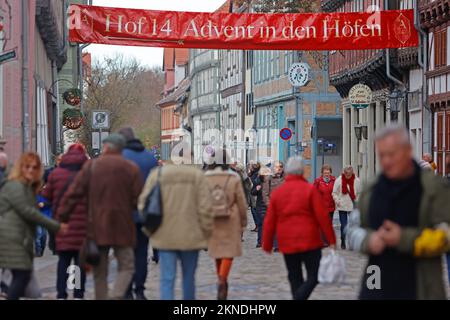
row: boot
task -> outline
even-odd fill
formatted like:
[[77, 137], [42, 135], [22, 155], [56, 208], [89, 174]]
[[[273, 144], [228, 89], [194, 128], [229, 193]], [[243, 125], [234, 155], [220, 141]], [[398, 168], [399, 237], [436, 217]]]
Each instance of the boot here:
[[345, 239], [341, 239], [341, 248], [342, 250], [346, 250], [346, 244]]
[[220, 278], [218, 286], [218, 291], [217, 300], [227, 300], [228, 292], [228, 284], [226, 280]]

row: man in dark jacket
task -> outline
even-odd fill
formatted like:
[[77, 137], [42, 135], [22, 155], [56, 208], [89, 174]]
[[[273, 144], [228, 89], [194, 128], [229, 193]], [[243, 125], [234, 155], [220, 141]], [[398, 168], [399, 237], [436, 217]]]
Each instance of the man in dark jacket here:
[[103, 140], [103, 153], [99, 158], [87, 162], [77, 176], [62, 201], [63, 205], [61, 209], [61, 221], [65, 222], [69, 220], [69, 215], [80, 201], [87, 196], [88, 202], [88, 215], [87, 234], [89, 238], [95, 241], [100, 251], [100, 263], [94, 267], [95, 295], [97, 300], [109, 299], [107, 278], [109, 249], [113, 249], [118, 262], [118, 272], [111, 299], [123, 299], [133, 278], [134, 268], [134, 249], [136, 242], [136, 234], [133, 213], [137, 206], [137, 201], [143, 186], [143, 182], [139, 168], [132, 162], [123, 158], [122, 153], [127, 141], [119, 134], [112, 134]]
[[[376, 146], [381, 168], [381, 173], [374, 182], [367, 185], [357, 202], [361, 217], [357, 217], [357, 211], [353, 212], [348, 230], [348, 237], [350, 248], [368, 254], [369, 258], [368, 266], [376, 266], [378, 271], [364, 273], [361, 289], [360, 298], [373, 300], [404, 299], [446, 299], [442, 270], [442, 252], [432, 255], [424, 256], [417, 240], [424, 230], [436, 228], [441, 224], [450, 222], [450, 207], [449, 203], [450, 189], [441, 178], [435, 177], [430, 171], [422, 170], [414, 159], [407, 129], [399, 126], [392, 126], [380, 130], [377, 135]], [[373, 274], [378, 280], [373, 282]]]
[[[145, 288], [145, 283], [147, 276], [147, 269], [149, 238], [141, 231], [143, 226], [138, 210], [136, 210], [133, 215], [136, 228], [137, 241], [134, 253], [135, 253], [135, 271], [132, 282], [127, 292], [126, 299], [147, 300], [144, 294]], [[127, 143], [125, 148], [122, 153], [123, 157], [135, 163], [139, 167], [143, 181], [146, 181], [149, 174], [153, 168], [157, 167], [158, 163], [154, 153], [146, 149], [140, 140], [136, 138], [132, 128], [126, 127], [128, 128], [123, 128], [118, 132], [126, 139]], [[135, 298], [133, 295], [133, 283], [134, 285]]]
[[[256, 232], [258, 231], [259, 220], [258, 215], [256, 208], [256, 202], [257, 198], [254, 194], [250, 193], [249, 203], [253, 219], [255, 224], [255, 228], [251, 231]], [[260, 168], [260, 164], [258, 163], [251, 163], [250, 166], [248, 175], [252, 184], [252, 190], [253, 188], [257, 182], [258, 178], [258, 173]]]

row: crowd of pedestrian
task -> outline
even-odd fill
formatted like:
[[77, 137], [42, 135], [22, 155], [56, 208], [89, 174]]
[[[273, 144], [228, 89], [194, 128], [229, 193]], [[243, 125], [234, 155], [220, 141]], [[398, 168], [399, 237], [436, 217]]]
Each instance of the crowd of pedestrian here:
[[[215, 262], [217, 279], [217, 300], [228, 299], [230, 275], [235, 259], [243, 255], [242, 243], [247, 224], [247, 211], [251, 212], [254, 225], [252, 231], [257, 233], [256, 247], [269, 254], [280, 251], [284, 260], [293, 299], [307, 300], [317, 285], [323, 248], [336, 249], [336, 237], [340, 235], [340, 248], [358, 251], [369, 256], [368, 265], [378, 265], [382, 271], [381, 290], [369, 290], [366, 284], [368, 275], [363, 275], [360, 299], [445, 299], [441, 257], [450, 249], [450, 182], [450, 156], [446, 160], [448, 181], [436, 176], [432, 156], [426, 153], [420, 161], [414, 160], [407, 132], [403, 127], [391, 126], [379, 131], [375, 141], [381, 170], [375, 180], [363, 186], [352, 166], [345, 166], [341, 174], [335, 177], [331, 165], [323, 164], [320, 177], [310, 184], [305, 176], [305, 164], [300, 156], [288, 158], [286, 165], [281, 161], [265, 164], [251, 161], [247, 167], [232, 160], [225, 148], [213, 148], [204, 161], [203, 170], [195, 166], [158, 161], [154, 152], [147, 150], [131, 128], [124, 128], [103, 140], [102, 155], [91, 160], [82, 144], [71, 145], [63, 155], [58, 156], [54, 167], [45, 171], [37, 153], [26, 153], [9, 169], [7, 155], [0, 151], [0, 289], [9, 300], [27, 297], [30, 285], [34, 281], [33, 258], [42, 254], [45, 243], [43, 236], [49, 232], [49, 246], [58, 258], [56, 281], [57, 299], [68, 299], [68, 268], [74, 266], [80, 269], [79, 285], [73, 292], [73, 299], [84, 299], [87, 273], [93, 274], [96, 299], [147, 300], [145, 295], [150, 243], [153, 250], [153, 260], [160, 264], [160, 297], [164, 300], [174, 300], [177, 264], [181, 262], [183, 298], [190, 301], [196, 298], [195, 276], [200, 252], [204, 249]], [[111, 251], [117, 261], [117, 272], [112, 292], [108, 291], [108, 274]], [[333, 225], [335, 213], [339, 217], [340, 229], [335, 232]]]

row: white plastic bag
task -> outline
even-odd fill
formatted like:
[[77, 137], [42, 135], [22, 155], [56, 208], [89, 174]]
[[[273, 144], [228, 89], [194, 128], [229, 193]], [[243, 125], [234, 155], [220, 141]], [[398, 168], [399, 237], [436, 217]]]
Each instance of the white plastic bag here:
[[346, 270], [345, 261], [343, 257], [337, 254], [335, 250], [331, 250], [331, 252], [329, 255], [322, 257], [319, 268], [318, 279], [319, 283], [326, 284], [330, 284], [343, 283], [345, 280]]

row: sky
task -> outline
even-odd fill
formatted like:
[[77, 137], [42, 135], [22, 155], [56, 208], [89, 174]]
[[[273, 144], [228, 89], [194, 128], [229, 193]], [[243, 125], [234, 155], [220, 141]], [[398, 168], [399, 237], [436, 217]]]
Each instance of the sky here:
[[[214, 11], [222, 5], [226, 0], [94, 0], [92, 5], [101, 6], [143, 9], [156, 10], [186, 11], [205, 12], [210, 12]], [[93, 59], [100, 59], [104, 56], [113, 56], [117, 53], [122, 53], [125, 57], [136, 58], [143, 65], [150, 67], [158, 66], [161, 67], [163, 59], [163, 48], [157, 48], [138, 47], [126, 46], [96, 45], [92, 44], [86, 48], [85, 51], [92, 53]]]

